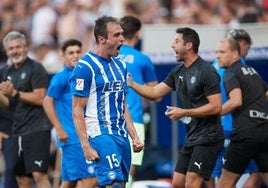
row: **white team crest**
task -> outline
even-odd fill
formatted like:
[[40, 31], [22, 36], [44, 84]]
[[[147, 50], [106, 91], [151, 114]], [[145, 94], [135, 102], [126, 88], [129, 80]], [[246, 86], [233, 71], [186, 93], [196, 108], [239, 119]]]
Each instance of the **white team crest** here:
[[24, 78], [25, 80], [26, 74], [24, 71], [21, 75], [21, 79], [23, 80]]
[[7, 80], [12, 81], [12, 80], [11, 76], [7, 76]]
[[190, 80], [191, 84], [194, 84], [196, 81], [196, 77], [194, 76], [192, 76]]
[[114, 171], [110, 171], [109, 173], [108, 171], [108, 176], [110, 180], [114, 180], [116, 177], [116, 173]]
[[83, 90], [84, 88], [84, 79], [76, 79], [76, 90]]
[[94, 174], [95, 170], [94, 172], [94, 167], [92, 165], [88, 167], [88, 173], [90, 174]]

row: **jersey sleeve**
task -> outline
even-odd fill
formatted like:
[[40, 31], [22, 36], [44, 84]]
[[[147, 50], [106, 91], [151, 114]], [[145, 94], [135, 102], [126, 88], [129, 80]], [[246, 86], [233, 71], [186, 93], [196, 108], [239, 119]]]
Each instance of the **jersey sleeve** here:
[[176, 90], [176, 77], [178, 77], [178, 73], [180, 69], [183, 65], [181, 62], [180, 64], [173, 68], [164, 80], [163, 82], [173, 89], [174, 90]]
[[90, 92], [90, 88], [92, 81], [93, 72], [92, 72], [89, 64], [85, 63], [78, 62], [75, 67], [70, 78], [71, 89], [71, 93], [73, 96], [88, 97]]
[[67, 81], [66, 83], [66, 79], [64, 73], [65, 72], [60, 71], [61, 72], [56, 73], [52, 78], [49, 85], [48, 90], [46, 95], [55, 99], [56, 99], [60, 98], [64, 91], [66, 86], [68, 83]]
[[267, 90], [268, 92], [268, 85], [263, 79], [263, 84], [266, 92]]
[[224, 86], [227, 93], [228, 93], [232, 90], [236, 88], [240, 88], [240, 84], [238, 79], [235, 74], [231, 71], [227, 69], [224, 74], [223, 76], [224, 82]]
[[203, 81], [204, 87], [204, 92], [206, 96], [215, 95], [213, 94], [221, 93], [220, 86], [220, 77], [214, 68], [215, 67], [211, 67], [204, 71]]
[[171, 71], [164, 80], [163, 82], [169, 86], [169, 87], [173, 88], [174, 91], [175, 89], [175, 76], [173, 71]]

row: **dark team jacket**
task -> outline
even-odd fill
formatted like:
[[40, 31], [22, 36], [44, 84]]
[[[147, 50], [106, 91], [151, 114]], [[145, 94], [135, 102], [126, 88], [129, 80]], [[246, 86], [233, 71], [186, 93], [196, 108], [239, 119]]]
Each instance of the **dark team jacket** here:
[[268, 107], [266, 98], [265, 93], [268, 89], [267, 84], [263, 81], [262, 77], [258, 74], [254, 68], [247, 65], [242, 64], [241, 61], [237, 61], [228, 68], [226, 70], [224, 76], [224, 83], [227, 93], [236, 88], [240, 88], [242, 92], [242, 107], [238, 108], [232, 113], [233, 117], [233, 134], [236, 134], [244, 130], [255, 127], [264, 125], [268, 126]]
[[[46, 115], [42, 106], [38, 106], [30, 104], [27, 104], [19, 101], [12, 107], [13, 111], [13, 116], [12, 133], [14, 136], [19, 135], [26, 135], [34, 132], [50, 130], [52, 127]], [[25, 62], [19, 69], [15, 69], [14, 65], [10, 66], [5, 76], [5, 80], [10, 80], [13, 84], [15, 89], [19, 91], [26, 92], [31, 92], [37, 88], [48, 88], [48, 75], [46, 71], [43, 66], [39, 63], [29, 58], [27, 58]]]
[[[10, 112], [6, 112], [8, 111], [2, 110], [0, 107], [0, 131], [2, 131], [8, 134], [11, 134], [12, 124], [12, 113]], [[10, 66], [6, 65], [0, 69], [0, 83], [5, 80], [5, 76], [9, 67]]]
[[[191, 66], [187, 68], [182, 64], [180, 64], [173, 68], [169, 74], [163, 82], [175, 90], [181, 105], [182, 109], [187, 109], [196, 108], [204, 105], [208, 103], [207, 96], [221, 93], [220, 88], [220, 79], [214, 67], [209, 63], [204, 60], [200, 56]], [[207, 117], [203, 118], [199, 118], [191, 117], [191, 122], [186, 125], [187, 129], [187, 133], [185, 142], [185, 146], [204, 145], [217, 143], [223, 141], [224, 137], [222, 127], [220, 121], [220, 115], [214, 115]]]

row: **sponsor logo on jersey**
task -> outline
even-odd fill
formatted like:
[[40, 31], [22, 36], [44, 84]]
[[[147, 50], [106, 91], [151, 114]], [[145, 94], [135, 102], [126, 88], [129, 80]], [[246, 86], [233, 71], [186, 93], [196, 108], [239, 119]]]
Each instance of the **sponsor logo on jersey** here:
[[268, 114], [264, 112], [262, 112], [255, 110], [250, 110], [249, 112], [249, 116], [253, 118], [265, 119], [268, 120]]
[[109, 82], [105, 83], [103, 90], [103, 92], [115, 92], [122, 91], [124, 87], [124, 83], [126, 82], [118, 81], [112, 81], [114, 82]]
[[251, 75], [258, 74], [254, 68], [250, 67], [241, 67], [241, 69], [244, 75]]
[[130, 63], [128, 64], [133, 64], [134, 62], [134, 58], [135, 56], [131, 54], [127, 54], [129, 55], [120, 55], [120, 58], [125, 62]]

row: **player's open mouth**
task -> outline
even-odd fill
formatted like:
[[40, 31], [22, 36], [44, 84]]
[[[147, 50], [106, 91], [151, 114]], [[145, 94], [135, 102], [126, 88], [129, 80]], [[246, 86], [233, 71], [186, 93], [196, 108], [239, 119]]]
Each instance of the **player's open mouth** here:
[[122, 44], [118, 46], [117, 50], [120, 50], [120, 48], [122, 45]]

